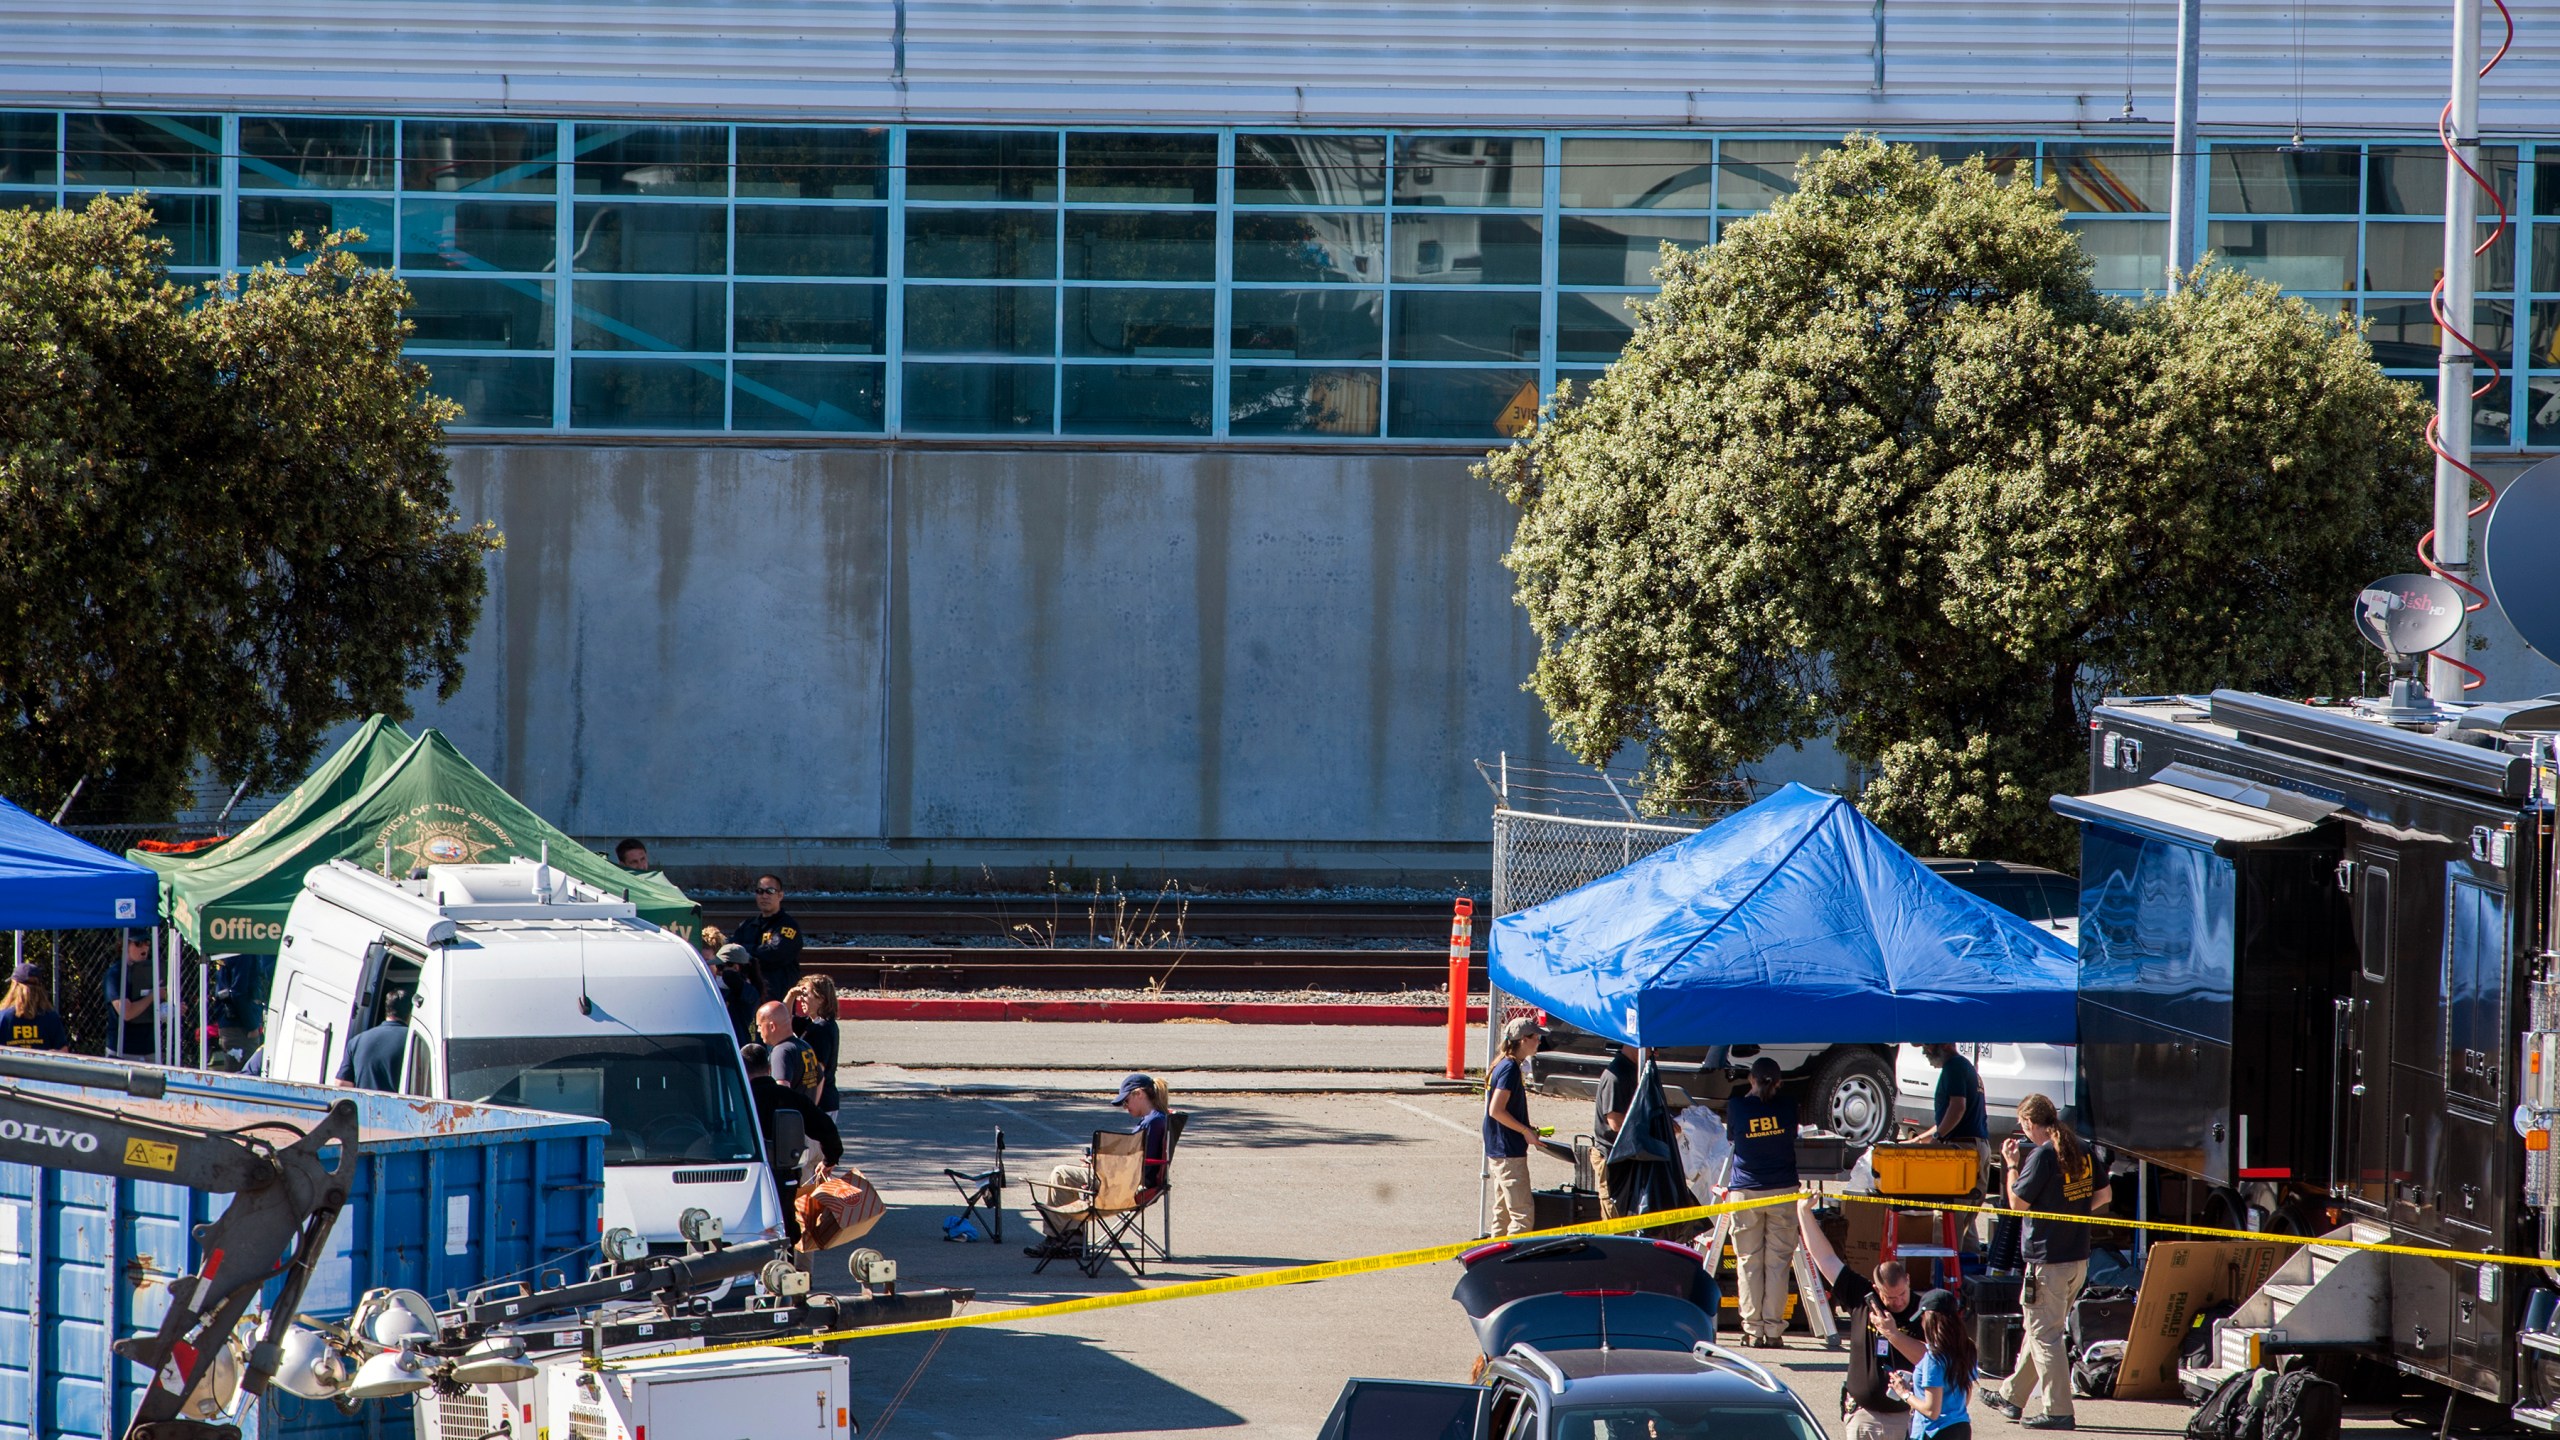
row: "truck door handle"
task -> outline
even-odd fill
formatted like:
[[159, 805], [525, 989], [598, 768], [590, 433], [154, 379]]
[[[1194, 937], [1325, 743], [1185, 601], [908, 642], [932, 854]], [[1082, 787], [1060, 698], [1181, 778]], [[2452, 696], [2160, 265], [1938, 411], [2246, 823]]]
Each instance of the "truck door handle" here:
[[2356, 1098], [2363, 1098], [2366, 1094], [2366, 1086], [2360, 1082], [2352, 1086], [2349, 1093]]

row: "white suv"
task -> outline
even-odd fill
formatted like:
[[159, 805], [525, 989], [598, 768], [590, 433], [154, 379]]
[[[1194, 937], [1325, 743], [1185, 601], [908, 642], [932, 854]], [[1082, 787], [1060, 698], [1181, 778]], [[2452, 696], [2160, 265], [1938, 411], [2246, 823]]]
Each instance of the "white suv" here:
[[[1958, 1044], [1956, 1048], [1973, 1061], [1983, 1084], [1989, 1133], [1996, 1139], [2015, 1130], [2017, 1103], [2028, 1093], [2042, 1093], [2054, 1101], [2066, 1118], [2076, 1119], [2075, 1047], [2039, 1044]], [[1940, 1070], [1928, 1062], [1919, 1045], [1904, 1045], [1898, 1057], [1896, 1115], [1901, 1121], [1924, 1127], [1934, 1123], [1934, 1096]]]

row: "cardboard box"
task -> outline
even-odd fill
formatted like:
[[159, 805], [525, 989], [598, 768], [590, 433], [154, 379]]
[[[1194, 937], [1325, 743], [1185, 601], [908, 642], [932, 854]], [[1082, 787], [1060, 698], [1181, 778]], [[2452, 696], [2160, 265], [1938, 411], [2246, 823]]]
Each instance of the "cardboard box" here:
[[2149, 1253], [2113, 1398], [2183, 1400], [2176, 1369], [2181, 1345], [2198, 1310], [2247, 1297], [2268, 1278], [2292, 1247], [2244, 1242], [2191, 1241], [2154, 1244]]

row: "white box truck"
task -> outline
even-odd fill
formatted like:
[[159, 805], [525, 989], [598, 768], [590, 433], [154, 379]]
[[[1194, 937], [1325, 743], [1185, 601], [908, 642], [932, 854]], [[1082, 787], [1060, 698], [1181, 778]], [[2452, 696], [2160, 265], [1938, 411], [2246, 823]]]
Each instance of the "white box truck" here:
[[737, 1046], [711, 977], [687, 941], [639, 918], [634, 906], [536, 862], [428, 866], [421, 877], [394, 881], [342, 860], [311, 871], [289, 914], [266, 1018], [268, 1076], [326, 1084], [338, 1075], [350, 1038], [378, 1022], [394, 993], [411, 997], [401, 1090], [419, 1096], [585, 1115], [607, 1121], [602, 1227], [629, 1229], [654, 1245], [681, 1249], [678, 1219], [690, 1207], [707, 1210], [733, 1240], [779, 1232], [781, 1216]]

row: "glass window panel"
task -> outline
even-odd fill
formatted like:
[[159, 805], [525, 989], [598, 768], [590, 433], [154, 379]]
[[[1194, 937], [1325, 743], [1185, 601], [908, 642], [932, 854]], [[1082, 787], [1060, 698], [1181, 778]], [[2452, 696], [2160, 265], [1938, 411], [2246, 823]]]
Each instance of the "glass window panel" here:
[[1704, 218], [1571, 216], [1561, 218], [1558, 246], [1558, 279], [1565, 284], [1650, 286], [1654, 283], [1652, 271], [1660, 262], [1660, 247], [1665, 241], [1687, 249], [1701, 248], [1713, 239], [1713, 222]]
[[1234, 218], [1233, 278], [1239, 281], [1374, 284], [1384, 281], [1385, 217], [1374, 213], [1237, 214]]
[[410, 198], [402, 202], [400, 262], [404, 268], [541, 272], [551, 271], [556, 263], [556, 209], [551, 204], [425, 200]]
[[548, 428], [552, 425], [554, 360], [547, 358], [504, 358], [438, 355], [417, 357], [429, 368], [429, 390], [462, 406], [464, 412], [456, 423], [463, 426], [502, 428]]
[[1063, 433], [1074, 434], [1203, 435], [1210, 433], [1213, 405], [1212, 371], [1207, 367], [1124, 365], [1069, 365], [1063, 369]]
[[1230, 370], [1229, 434], [1240, 436], [1291, 435], [1374, 437], [1379, 433], [1381, 380], [1378, 370], [1300, 367], [1238, 367]]
[[553, 310], [554, 286], [548, 281], [448, 277], [428, 275], [405, 279], [412, 300], [404, 313], [415, 329], [408, 344], [420, 348], [490, 350], [551, 350], [554, 343]]
[[1397, 367], [1391, 376], [1389, 435], [1396, 438], [1452, 438], [1509, 437], [1524, 433], [1536, 415], [1539, 401], [1535, 370], [1428, 369]]
[[403, 127], [403, 187], [414, 191], [522, 194], [553, 193], [556, 185], [557, 126], [547, 123], [410, 120]]
[[2091, 213], [2166, 213], [2173, 166], [2167, 146], [2132, 147], [2049, 143], [2046, 148], [2046, 174], [2057, 183], [2064, 210]]
[[[2513, 424], [2516, 418], [2510, 411], [2512, 391], [2509, 385], [2502, 383], [2491, 388], [2488, 394], [2468, 401], [2472, 415], [2472, 438], [2476, 448], [2503, 448], [2513, 445]], [[2402, 374], [2395, 376], [2418, 386], [2424, 399], [2434, 400], [2439, 394], [2438, 376], [2430, 371]], [[2533, 417], [2527, 416], [2529, 426]]]
[[1065, 290], [1064, 353], [1071, 356], [1206, 357], [1214, 353], [1215, 295], [1212, 290], [1134, 289], [1071, 287]]
[[[2537, 292], [2560, 292], [2560, 225], [2536, 226], [2535, 232], [2531, 286]], [[2554, 184], [2560, 184], [2560, 176], [2555, 176]]]
[[2542, 215], [2560, 215], [2560, 146], [2546, 144], [2537, 148], [2535, 167], [2535, 212]]
[[[2442, 215], [2444, 211], [2446, 158], [2440, 146], [2373, 146], [2367, 153], [2365, 210], [2372, 215]], [[2476, 164], [2511, 210], [2514, 205], [2518, 153], [2512, 146], [2483, 146]], [[2484, 196], [2477, 196], [2481, 212], [2493, 215], [2496, 207]]]
[[57, 117], [53, 112], [0, 111], [0, 184], [55, 184], [59, 175]]
[[1066, 215], [1065, 272], [1069, 279], [1208, 281], [1215, 280], [1217, 218], [1214, 213], [1180, 213], [1077, 211]]
[[14, 191], [0, 190], [0, 210], [27, 209], [52, 209], [57, 207], [56, 197], [49, 191]]
[[1565, 139], [1562, 144], [1561, 203], [1565, 208], [1706, 209], [1711, 205], [1713, 146], [1709, 140]]
[[909, 431], [933, 433], [1047, 433], [1053, 428], [1055, 367], [1051, 365], [909, 364], [903, 368], [903, 427]]
[[1385, 199], [1385, 143], [1382, 137], [1296, 134], [1239, 134], [1236, 138], [1235, 201], [1242, 205], [1378, 205]]
[[2208, 248], [2219, 253], [2223, 262], [2256, 277], [2274, 282], [2289, 290], [2340, 290], [2352, 287], [2357, 237], [2354, 223], [2212, 221], [2208, 226]]
[[240, 122], [240, 186], [244, 189], [332, 189], [387, 190], [395, 188], [395, 123], [388, 119], [319, 119], [284, 117], [243, 117]]
[[583, 358], [573, 363], [571, 379], [571, 423], [574, 428], [716, 431], [722, 427], [726, 383], [725, 362], [707, 359], [685, 360]]
[[727, 349], [726, 285], [714, 282], [644, 281], [579, 281], [572, 290], [572, 343], [577, 349], [719, 352]]
[[212, 187], [220, 184], [221, 123], [216, 117], [73, 113], [67, 117], [65, 180], [70, 184], [109, 187]]
[[875, 363], [797, 363], [741, 360], [733, 366], [732, 429], [767, 430], [875, 433], [884, 428], [885, 366]]
[[370, 265], [388, 266], [393, 252], [393, 207], [389, 200], [332, 198], [315, 195], [251, 195], [238, 199], [238, 263], [244, 267], [275, 261], [299, 263], [302, 254], [291, 244], [294, 233], [301, 232], [308, 248], [330, 230], [361, 230], [365, 237], [344, 247]]
[[2092, 263], [2093, 283], [2100, 289], [2143, 292], [2165, 290], [2168, 228], [2165, 221], [2123, 220], [2086, 220], [2077, 218], [2065, 222]]
[[1396, 293], [1393, 302], [1393, 358], [1400, 360], [1481, 360], [1537, 358], [1539, 349], [1540, 295], [1532, 293], [1504, 292], [1451, 293], [1416, 290]]
[[974, 354], [1044, 356], [1054, 353], [1055, 290], [1045, 286], [909, 286], [905, 291], [904, 348], [911, 354]]
[[1046, 279], [1055, 275], [1057, 215], [1047, 211], [951, 211], [912, 209], [906, 215], [906, 271], [910, 277], [1014, 279]]
[[1066, 137], [1066, 200], [1076, 202], [1215, 205], [1218, 187], [1218, 141], [1214, 134], [1103, 134], [1070, 132]]
[[[2430, 291], [2443, 268], [2441, 222], [2400, 223], [2373, 221], [2365, 225], [2365, 289], [2381, 291]], [[2475, 288], [2482, 291], [2504, 291], [2513, 288], [2513, 227], [2474, 262]], [[2493, 228], [2484, 224], [2477, 230], [2477, 239], [2488, 240]]]
[[[153, 193], [145, 197], [154, 219], [144, 233], [170, 242], [172, 251], [165, 263], [174, 267], [219, 265], [219, 196]], [[65, 196], [69, 208], [84, 208], [99, 195], [77, 192]]]
[[727, 208], [719, 205], [671, 205], [583, 203], [576, 206], [571, 261], [576, 271], [608, 273], [718, 274], [726, 271]]
[[2535, 450], [2560, 449], [2560, 375], [2536, 375], [2527, 378], [2523, 416], [2526, 427], [2526, 445]]
[[[2368, 320], [2367, 337], [2374, 350], [2377, 362], [2387, 369], [2432, 367], [2436, 364], [2442, 340], [2427, 301], [2412, 300], [2367, 304], [2365, 312]], [[2492, 354], [2503, 358], [2510, 354], [2513, 339], [2512, 312], [2507, 302], [2476, 302], [2471, 338]]]
[[1559, 293], [1558, 300], [1556, 351], [1558, 360], [1615, 361], [1631, 337], [1635, 322], [1631, 303], [1642, 298], [1618, 294]]
[[1231, 348], [1234, 353], [1283, 358], [1342, 360], [1376, 360], [1381, 356], [1384, 301], [1383, 292], [1339, 289], [1279, 290], [1239, 290], [1231, 294]]
[[887, 196], [889, 141], [886, 129], [741, 127], [736, 131], [738, 196], [822, 199], [881, 199]]
[[1393, 222], [1394, 280], [1405, 283], [1470, 284], [1539, 284], [1543, 261], [1541, 219], [1532, 215], [1397, 215]]
[[1591, 388], [1605, 373], [1605, 369], [1595, 368], [1568, 367], [1559, 365], [1555, 372], [1558, 382], [1570, 381], [1572, 385], [1572, 395], [1577, 401], [1588, 396]]
[[2448, 1092], [2485, 1104], [2493, 1104], [2501, 1094], [2502, 1064], [2507, 1045], [2504, 1004], [2508, 983], [2509, 928], [2506, 892], [2457, 881], [2450, 885], [2450, 907], [2442, 981], [2447, 1030], [2444, 1076]]
[[733, 288], [736, 314], [734, 349], [745, 352], [877, 354], [883, 347], [886, 287], [881, 285], [753, 284], [741, 282]]
[[1950, 168], [1959, 167], [1977, 155], [1982, 157], [1993, 174], [2005, 181], [2030, 173], [2032, 147], [2024, 143], [1967, 141], [1935, 142], [1908, 142], [1913, 149], [1937, 159]]
[[721, 196], [728, 194], [729, 132], [723, 125], [578, 125], [575, 130], [575, 189], [578, 194], [607, 195]]
[[1722, 142], [1719, 164], [1719, 209], [1748, 211], [1764, 209], [1780, 197], [1795, 193], [1795, 167], [1801, 159], [1822, 149], [1821, 142], [1809, 140], [1743, 140]]
[[735, 274], [875, 277], [885, 275], [886, 210], [871, 207], [767, 206], [739, 205], [735, 211]]
[[1053, 131], [979, 131], [912, 129], [907, 136], [907, 195], [912, 199], [945, 200], [1055, 201], [1058, 191], [1059, 134]]
[[1543, 203], [1543, 141], [1537, 138], [1424, 135], [1397, 139], [1394, 202], [1401, 206], [1508, 207], [1540, 207]]
[[2215, 145], [2210, 156], [2210, 210], [2219, 214], [2354, 214], [2358, 212], [2360, 154], [2355, 147], [2291, 150]]

